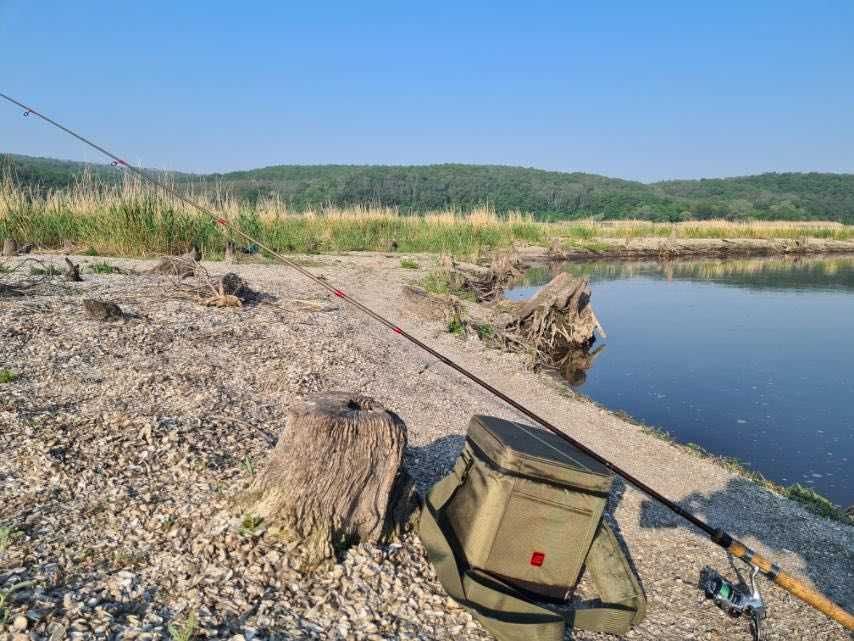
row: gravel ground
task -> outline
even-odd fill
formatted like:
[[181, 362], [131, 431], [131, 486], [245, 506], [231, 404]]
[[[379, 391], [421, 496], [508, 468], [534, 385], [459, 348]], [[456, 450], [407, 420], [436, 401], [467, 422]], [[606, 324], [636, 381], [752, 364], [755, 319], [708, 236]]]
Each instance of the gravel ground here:
[[[0, 296], [0, 366], [19, 374], [18, 380], [0, 385], [0, 525], [13, 528], [5, 543], [0, 533], [0, 599], [7, 599], [0, 639], [180, 639], [179, 625], [196, 616], [198, 638], [265, 639], [490, 639], [476, 622], [444, 594], [414, 537], [384, 549], [362, 545], [351, 550], [342, 563], [323, 573], [304, 577], [290, 568], [285, 547], [258, 530], [223, 518], [230, 497], [245, 489], [283, 427], [288, 405], [312, 391], [346, 389], [374, 396], [405, 419], [411, 436], [407, 464], [422, 490], [446, 472], [460, 448], [469, 417], [476, 412], [515, 417], [502, 403], [282, 266], [254, 265], [229, 266], [268, 299], [239, 308], [206, 308], [176, 295], [172, 279], [139, 274], [93, 274], [83, 268], [84, 282], [44, 287], [25, 297]], [[380, 308], [413, 332], [651, 484], [774, 558], [850, 610], [854, 608], [854, 528], [819, 518], [733, 474], [655, 438], [601, 408], [575, 398], [548, 378], [527, 372], [516, 356], [484, 349], [476, 339], [460, 340], [444, 332], [440, 322], [419, 319], [401, 297], [401, 284], [418, 279], [419, 272], [399, 268], [399, 257], [368, 255], [306, 258], [305, 264], [370, 305]], [[751, 639], [746, 622], [727, 618], [701, 596], [696, 586], [700, 570], [707, 564], [734, 578], [734, 571], [723, 552], [635, 490], [618, 483], [608, 511], [632, 557], [649, 598], [649, 617], [623, 638], [632, 640]], [[766, 640], [849, 639], [849, 634], [786, 593], [763, 582], [769, 609]], [[103, 298], [118, 303], [129, 317], [113, 323], [89, 319], [80, 299]], [[110, 259], [112, 264], [140, 271], [151, 262]], [[572, 639], [615, 639], [607, 635], [575, 632]], [[210, 271], [224, 273], [226, 266], [210, 263]]]

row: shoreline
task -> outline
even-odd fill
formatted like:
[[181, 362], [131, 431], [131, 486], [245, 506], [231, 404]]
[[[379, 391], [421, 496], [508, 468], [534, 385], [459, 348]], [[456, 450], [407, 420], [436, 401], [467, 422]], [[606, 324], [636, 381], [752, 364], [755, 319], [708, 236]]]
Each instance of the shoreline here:
[[744, 238], [722, 239], [714, 238], [704, 239], [643, 237], [626, 239], [614, 238], [598, 238], [588, 243], [572, 244], [560, 248], [559, 253], [542, 247], [527, 247], [518, 249], [522, 260], [540, 263], [567, 260], [591, 260], [602, 259], [625, 260], [658, 260], [713, 258], [717, 259], [738, 258], [793, 257], [827, 256], [845, 254], [854, 255], [854, 241], [843, 241], [812, 238], [792, 239], [760, 239]]

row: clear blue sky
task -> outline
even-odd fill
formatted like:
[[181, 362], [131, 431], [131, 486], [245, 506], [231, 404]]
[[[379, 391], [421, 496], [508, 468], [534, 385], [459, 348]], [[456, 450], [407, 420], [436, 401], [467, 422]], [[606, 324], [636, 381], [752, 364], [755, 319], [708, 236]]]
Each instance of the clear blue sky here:
[[[854, 1], [669, 2], [297, 2], [161, 2], [0, 0], [0, 90], [26, 101], [146, 166], [194, 171], [217, 171], [280, 164], [363, 163], [379, 164], [492, 163], [589, 172], [648, 181], [673, 177], [727, 176], [768, 171], [828, 171], [854, 173]], [[4, 104], [0, 106], [0, 151], [97, 161], [97, 154]]]

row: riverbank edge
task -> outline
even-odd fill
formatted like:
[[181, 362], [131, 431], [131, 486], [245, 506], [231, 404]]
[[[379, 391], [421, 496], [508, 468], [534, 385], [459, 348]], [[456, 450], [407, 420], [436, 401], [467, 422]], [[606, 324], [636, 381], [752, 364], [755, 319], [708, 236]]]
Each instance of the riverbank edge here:
[[836, 505], [826, 497], [810, 488], [797, 483], [787, 486], [772, 481], [759, 472], [751, 468], [749, 464], [735, 457], [725, 456], [712, 452], [693, 442], [679, 440], [663, 428], [645, 423], [622, 410], [614, 410], [570, 388], [569, 391], [575, 400], [588, 403], [601, 410], [606, 412], [639, 429], [644, 433], [676, 447], [688, 454], [716, 465], [734, 474], [751, 481], [768, 492], [799, 504], [813, 514], [842, 524], [854, 527], [854, 519], [844, 507]]
[[[820, 493], [799, 483], [785, 486], [769, 479], [759, 472], [751, 468], [749, 464], [735, 457], [716, 454], [695, 443], [680, 441], [665, 429], [645, 423], [622, 410], [614, 410], [573, 389], [554, 372], [540, 377], [560, 394], [591, 405], [614, 416], [624, 422], [639, 428], [642, 432], [668, 443], [693, 456], [710, 462], [728, 471], [753, 482], [762, 488], [778, 496], [795, 502], [814, 514], [847, 525], [854, 526], [854, 505], [848, 507], [837, 505]], [[441, 295], [450, 294], [459, 306], [463, 316], [472, 316], [472, 308], [487, 311], [489, 307], [476, 302], [464, 292], [450, 290], [446, 281], [444, 289], [436, 288], [435, 271], [429, 271], [418, 283], [428, 292]], [[446, 328], [449, 333], [465, 336], [464, 324], [455, 319]], [[501, 349], [487, 341], [478, 332], [473, 335], [480, 339], [483, 349]], [[538, 262], [526, 256], [525, 262]], [[488, 323], [480, 324], [485, 327], [492, 327]], [[491, 332], [485, 336], [492, 336]]]
[[619, 259], [623, 260], [640, 259], [667, 260], [681, 258], [714, 258], [718, 259], [781, 256], [805, 256], [839, 254], [854, 254], [854, 241], [827, 240], [807, 237], [796, 239], [763, 239], [741, 238], [734, 239], [706, 238], [695, 239], [643, 237], [639, 238], [598, 238], [587, 241], [572, 241], [553, 248], [530, 247], [518, 248], [520, 255], [525, 261], [540, 262], [563, 260]]
[[[534, 265], [562, 261], [629, 260], [656, 261], [687, 259], [785, 258], [800, 258], [839, 255], [854, 255], [854, 242], [811, 238], [789, 239], [680, 239], [653, 237], [636, 238], [598, 238], [590, 240], [562, 240], [559, 247], [555, 244], [550, 248], [538, 245], [530, 245], [517, 241], [510, 247], [498, 247], [480, 251], [473, 255], [453, 254], [458, 258], [478, 260], [492, 252], [514, 251], [524, 265]], [[443, 250], [410, 252], [387, 248], [376, 248], [367, 250], [302, 252], [298, 251], [276, 250], [310, 264], [312, 256], [336, 256], [381, 254], [388, 257], [399, 255], [402, 261], [448, 254]], [[161, 253], [144, 251], [138, 255], [102, 253], [90, 245], [86, 247], [42, 247], [37, 245], [30, 250], [45, 255], [81, 255], [97, 257], [140, 260], [159, 257]], [[277, 261], [261, 256], [257, 247], [240, 259], [243, 263]], [[225, 255], [220, 248], [204, 248], [205, 260], [222, 261]]]
[[[798, 484], [786, 487], [768, 479], [740, 459], [715, 454], [694, 443], [679, 441], [663, 428], [646, 424], [623, 411], [611, 409], [576, 391], [553, 375], [545, 374], [537, 378], [560, 394], [581, 402], [589, 404], [617, 418], [624, 423], [637, 427], [644, 433], [666, 442], [695, 457], [714, 464], [722, 469], [751, 481], [768, 492], [796, 503], [817, 516], [845, 525], [854, 526], [854, 519], [847, 512], [845, 507], [838, 506], [822, 495]], [[324, 257], [337, 256], [382, 256], [389, 258], [398, 255], [385, 252], [358, 252], [354, 251], [311, 254], [293, 254], [292, 261], [304, 267], [317, 267], [325, 265]], [[108, 260], [129, 261], [134, 262], [147, 259], [134, 256], [106, 256], [93, 253], [72, 255], [75, 260], [94, 261], [101, 259], [100, 263], [88, 264], [84, 267], [93, 273], [112, 273]], [[435, 266], [427, 267], [418, 264], [417, 259], [437, 260], [438, 253], [406, 253], [400, 252], [402, 261], [409, 257], [415, 266], [401, 264], [402, 269], [416, 273], [421, 271], [417, 283], [423, 285], [424, 278], [429, 277]], [[539, 248], [540, 253], [527, 252], [519, 256], [524, 263], [534, 264], [547, 260], [556, 260]], [[278, 264], [276, 260], [250, 255], [240, 259], [240, 265]], [[835, 241], [831, 245], [843, 244], [852, 247], [848, 251], [836, 250], [828, 253], [854, 253], [854, 243]], [[56, 251], [40, 251], [38, 255], [49, 257], [66, 254], [68, 252]], [[456, 298], [465, 306], [485, 307], [470, 300]], [[479, 338], [483, 350], [500, 351]], [[458, 334], [456, 330], [445, 325], [444, 330], [452, 334]], [[207, 259], [224, 266], [229, 265], [221, 260]], [[649, 254], [647, 258], [655, 257], [661, 260], [660, 256]], [[599, 258], [614, 258], [600, 255]], [[132, 268], [130, 273], [136, 273]]]

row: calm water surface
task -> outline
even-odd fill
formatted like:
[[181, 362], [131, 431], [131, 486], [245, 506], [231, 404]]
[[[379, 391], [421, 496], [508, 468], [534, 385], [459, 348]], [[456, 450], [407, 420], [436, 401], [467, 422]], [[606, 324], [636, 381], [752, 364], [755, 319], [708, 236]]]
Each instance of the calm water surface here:
[[854, 257], [822, 260], [752, 260], [670, 263], [607, 263], [567, 264], [550, 269], [533, 269], [507, 297], [518, 300], [529, 297], [560, 269], [591, 278], [592, 304], [608, 335], [600, 352], [578, 390], [611, 409], [624, 411], [646, 423], [662, 427], [682, 442], [694, 442], [717, 454], [737, 457], [774, 481], [787, 485], [798, 482], [813, 488], [844, 507], [854, 502]]

